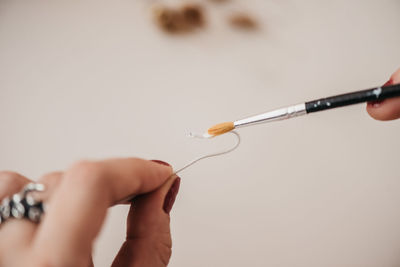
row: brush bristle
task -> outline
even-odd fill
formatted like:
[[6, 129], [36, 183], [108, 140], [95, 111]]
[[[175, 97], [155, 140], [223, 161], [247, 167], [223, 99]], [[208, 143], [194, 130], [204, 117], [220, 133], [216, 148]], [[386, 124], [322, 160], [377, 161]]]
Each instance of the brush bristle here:
[[232, 122], [225, 122], [216, 125], [208, 129], [208, 134], [212, 135], [214, 136], [223, 134], [228, 132], [234, 129], [234, 123]]

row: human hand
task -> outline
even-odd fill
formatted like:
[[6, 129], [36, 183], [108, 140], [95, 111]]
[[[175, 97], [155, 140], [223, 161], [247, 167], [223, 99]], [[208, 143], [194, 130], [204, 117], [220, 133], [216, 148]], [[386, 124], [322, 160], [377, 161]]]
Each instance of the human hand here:
[[[367, 105], [367, 111], [372, 118], [383, 121], [392, 120], [400, 118], [400, 97], [388, 99], [382, 101], [370, 102]], [[390, 79], [385, 85], [388, 85], [400, 83], [400, 68], [392, 75]]]
[[[131, 195], [138, 195], [131, 206], [128, 216], [127, 225], [127, 237], [113, 263], [112, 267], [127, 266], [137, 266], [146, 267], [167, 266], [171, 253], [170, 219], [169, 214], [179, 188], [180, 178], [174, 175], [171, 167], [160, 161], [155, 162], [134, 158], [127, 159], [115, 159], [95, 162], [83, 161], [73, 165], [68, 171], [51, 173], [42, 177], [38, 182], [45, 185], [46, 189], [43, 193], [34, 193], [36, 198], [40, 198], [45, 205], [45, 212], [40, 223], [36, 224], [26, 219], [9, 219], [0, 225], [0, 266], [12, 267], [17, 266], [69, 267], [74, 266], [93, 266], [91, 255], [94, 241], [101, 229], [109, 207]], [[20, 191], [24, 186], [32, 181], [16, 173], [10, 172], [0, 172], [0, 200]]]

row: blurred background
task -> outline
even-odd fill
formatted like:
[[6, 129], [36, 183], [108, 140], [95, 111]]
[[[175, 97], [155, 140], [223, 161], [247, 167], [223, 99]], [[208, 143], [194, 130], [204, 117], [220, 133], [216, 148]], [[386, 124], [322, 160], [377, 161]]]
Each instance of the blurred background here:
[[[183, 32], [163, 26], [151, 8], [153, 4], [177, 8], [188, 2], [135, 0], [97, 1], [0, 0], [0, 169], [15, 170], [35, 180], [48, 171], [64, 169], [80, 158], [96, 159], [134, 156], [167, 161], [179, 168], [196, 156], [230, 146], [233, 141], [228, 135], [211, 141], [187, 139], [188, 131], [201, 131], [218, 122], [233, 120], [290, 104], [384, 84], [400, 65], [400, 0], [308, 1], [291, 0], [199, 1], [203, 23]], [[377, 122], [368, 117], [363, 104], [290, 120], [241, 129], [242, 143], [238, 150], [228, 155], [202, 161], [181, 173], [181, 188], [172, 212], [173, 254], [170, 263], [171, 267], [236, 266], [313, 267], [400, 266], [400, 208], [399, 121]], [[108, 218], [95, 246], [95, 266], [109, 266], [124, 239], [127, 206], [110, 208]], [[231, 15], [236, 13], [247, 14], [253, 23], [233, 23]]]

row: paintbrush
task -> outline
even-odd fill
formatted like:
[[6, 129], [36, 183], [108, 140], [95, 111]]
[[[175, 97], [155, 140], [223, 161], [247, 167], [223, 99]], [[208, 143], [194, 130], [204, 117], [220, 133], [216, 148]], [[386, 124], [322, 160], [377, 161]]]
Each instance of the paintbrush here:
[[391, 85], [353, 92], [319, 99], [270, 111], [265, 113], [230, 122], [226, 122], [215, 125], [208, 129], [207, 133], [203, 137], [211, 137], [223, 134], [238, 128], [274, 121], [287, 119], [311, 113], [345, 106], [372, 101], [380, 101], [389, 98], [400, 96], [400, 84], [394, 84], [396, 85]]

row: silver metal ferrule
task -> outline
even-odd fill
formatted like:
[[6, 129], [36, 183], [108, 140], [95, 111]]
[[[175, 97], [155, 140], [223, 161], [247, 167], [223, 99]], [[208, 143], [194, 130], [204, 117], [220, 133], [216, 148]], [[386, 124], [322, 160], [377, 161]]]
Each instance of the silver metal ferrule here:
[[306, 107], [305, 103], [300, 103], [302, 104], [299, 104], [275, 110], [265, 113], [257, 115], [243, 119], [235, 121], [234, 124], [235, 128], [236, 128], [253, 125], [256, 124], [267, 123], [265, 122], [275, 121], [287, 119], [294, 117], [300, 116], [306, 114]]

